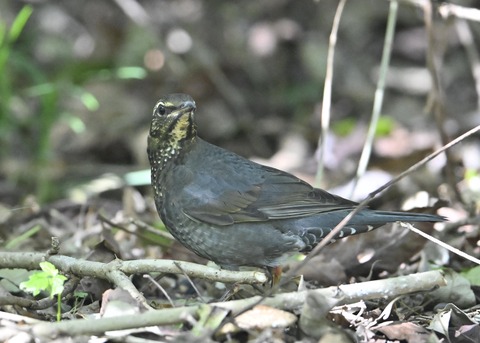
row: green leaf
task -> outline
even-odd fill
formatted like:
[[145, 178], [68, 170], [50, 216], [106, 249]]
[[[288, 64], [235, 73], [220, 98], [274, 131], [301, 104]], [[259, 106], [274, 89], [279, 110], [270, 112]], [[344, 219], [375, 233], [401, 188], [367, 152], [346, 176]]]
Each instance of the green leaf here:
[[71, 130], [78, 134], [85, 132], [86, 128], [84, 121], [80, 118], [69, 113], [64, 113], [62, 119], [63, 121], [67, 123]]
[[31, 293], [35, 296], [39, 294], [41, 291], [45, 291], [49, 289], [50, 281], [48, 275], [42, 272], [37, 272], [29, 277], [29, 280], [24, 282], [20, 283], [20, 288], [25, 291], [29, 293]]
[[333, 131], [338, 135], [343, 137], [347, 136], [352, 132], [355, 127], [357, 123], [356, 119], [349, 117], [344, 119], [343, 119], [333, 124], [332, 127]]
[[471, 181], [475, 179], [480, 177], [480, 173], [476, 170], [471, 168], [469, 168], [465, 170], [464, 177], [467, 181]]
[[380, 136], [386, 136], [390, 134], [393, 129], [395, 123], [393, 119], [391, 117], [387, 116], [383, 116], [379, 118], [376, 129], [375, 133], [377, 137]]
[[52, 297], [56, 295], [62, 293], [64, 289], [64, 282], [68, 279], [63, 275], [57, 275], [56, 277], [52, 279], [51, 289], [50, 294], [50, 298], [54, 298]]
[[145, 69], [141, 67], [119, 67], [116, 72], [116, 76], [120, 79], [143, 79], [146, 77], [147, 73]]
[[39, 294], [41, 291], [45, 291], [49, 293], [50, 298], [52, 298], [56, 295], [62, 293], [64, 288], [64, 282], [68, 279], [63, 275], [59, 274], [58, 269], [51, 263], [46, 261], [39, 264], [42, 271], [37, 272], [31, 275], [28, 281], [23, 282], [20, 284], [20, 288], [25, 291], [31, 293], [35, 296]]
[[82, 298], [82, 299], [87, 297], [89, 294], [87, 292], [79, 291], [75, 291], [74, 294], [75, 298]]
[[58, 270], [56, 268], [53, 264], [47, 261], [46, 261], [39, 263], [41, 269], [46, 273], [50, 274], [51, 276], [55, 276], [58, 274]]
[[33, 236], [37, 233], [42, 229], [41, 225], [37, 224], [22, 234], [18, 236], [17, 236], [10, 241], [6, 243], [5, 247], [8, 249], [11, 249], [16, 247], [25, 241], [29, 238]]
[[92, 93], [88, 92], [83, 92], [81, 95], [81, 100], [85, 107], [90, 111], [96, 111], [99, 107], [99, 102], [95, 96]]
[[25, 6], [24, 6], [16, 17], [10, 29], [9, 35], [9, 39], [11, 43], [17, 40], [24, 28], [33, 11], [32, 7], [28, 5], [27, 5]]
[[461, 275], [462, 275], [469, 281], [471, 285], [480, 286], [480, 266], [477, 266], [462, 272]]

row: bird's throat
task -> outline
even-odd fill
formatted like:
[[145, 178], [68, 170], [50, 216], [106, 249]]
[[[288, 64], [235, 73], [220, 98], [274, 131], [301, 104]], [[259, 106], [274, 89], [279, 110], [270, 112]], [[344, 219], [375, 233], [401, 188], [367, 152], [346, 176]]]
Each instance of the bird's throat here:
[[151, 181], [155, 196], [156, 203], [161, 203], [165, 192], [164, 186], [165, 182], [164, 178], [168, 173], [169, 169], [175, 165], [177, 159], [181, 158], [185, 151], [189, 150], [191, 145], [196, 138], [194, 134], [192, 137], [182, 136], [178, 139], [180, 136], [176, 135], [172, 130], [172, 133], [168, 139], [164, 140], [149, 136], [148, 139], [148, 149], [147, 149], [149, 161], [151, 166]]
[[195, 125], [193, 121], [192, 115], [185, 113], [178, 116], [171, 122], [168, 132], [168, 144], [174, 149], [180, 149], [182, 144], [192, 139], [196, 134]]

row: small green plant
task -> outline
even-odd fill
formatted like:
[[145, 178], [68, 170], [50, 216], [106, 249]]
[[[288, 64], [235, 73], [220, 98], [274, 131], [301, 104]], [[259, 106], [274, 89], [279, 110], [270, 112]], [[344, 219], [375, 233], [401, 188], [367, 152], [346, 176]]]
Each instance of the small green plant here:
[[72, 315], [77, 313], [79, 308], [82, 306], [89, 295], [87, 292], [77, 291], [75, 291], [74, 294], [74, 304], [71, 310]]
[[30, 276], [28, 281], [23, 282], [19, 285], [21, 289], [36, 296], [43, 291], [47, 292], [52, 300], [55, 295], [57, 296], [57, 321], [60, 321], [61, 317], [61, 295], [64, 289], [64, 283], [67, 279], [64, 275], [60, 274], [57, 268], [51, 263], [46, 261], [39, 264], [42, 270], [35, 273]]
[[[13, 52], [13, 46], [18, 39], [33, 11], [32, 7], [27, 5], [22, 8], [9, 28], [3, 21], [0, 21], [0, 74], [3, 76], [0, 79], [0, 98], [2, 98], [2, 102], [0, 102], [0, 132], [2, 135], [2, 141], [11, 127], [10, 108], [9, 108], [12, 96], [12, 84], [13, 82], [11, 73], [9, 69], [8, 62]], [[5, 153], [3, 146], [1, 151], [1, 153]]]

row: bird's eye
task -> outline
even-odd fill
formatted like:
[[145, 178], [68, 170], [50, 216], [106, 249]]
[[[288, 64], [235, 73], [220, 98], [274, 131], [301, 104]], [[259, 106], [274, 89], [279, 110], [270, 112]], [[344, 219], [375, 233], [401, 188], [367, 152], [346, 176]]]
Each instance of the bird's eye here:
[[166, 108], [161, 104], [160, 103], [157, 107], [157, 111], [156, 109], [157, 114], [160, 114], [158, 115], [163, 116], [166, 112]]

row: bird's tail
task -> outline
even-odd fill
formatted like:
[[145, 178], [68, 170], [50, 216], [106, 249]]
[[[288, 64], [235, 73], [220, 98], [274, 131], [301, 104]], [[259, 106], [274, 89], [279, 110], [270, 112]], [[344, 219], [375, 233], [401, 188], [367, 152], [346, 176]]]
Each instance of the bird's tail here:
[[409, 212], [402, 212], [382, 211], [369, 210], [361, 212], [357, 215], [353, 217], [350, 223], [355, 224], [356, 221], [359, 224], [363, 224], [367, 223], [373, 225], [382, 225], [388, 223], [400, 221], [407, 222], [440, 222], [448, 220], [445, 217], [432, 214], [417, 213]]
[[[333, 240], [370, 231], [389, 223], [400, 221], [407, 222], [437, 222], [446, 221], [445, 217], [432, 214], [415, 213], [409, 212], [401, 212], [379, 211], [368, 209], [364, 209], [352, 217], [342, 229], [334, 238]], [[323, 215], [323, 221], [324, 227], [311, 230], [314, 234], [317, 240], [316, 244], [329, 233], [341, 218], [342, 218], [349, 213], [343, 210], [342, 215], [335, 214], [335, 212]], [[326, 217], [329, 215], [334, 216], [332, 221], [328, 221]], [[325, 223], [329, 222], [330, 226], [329, 228]]]

